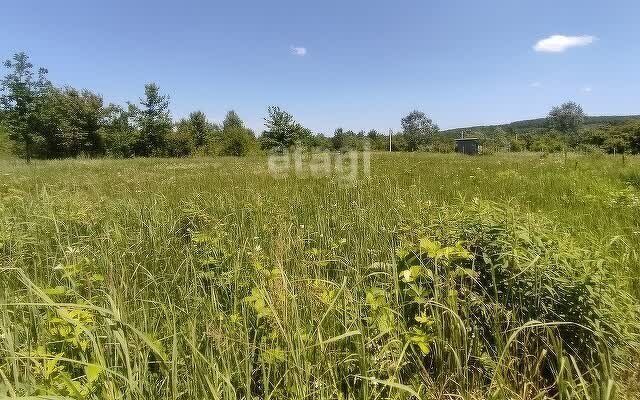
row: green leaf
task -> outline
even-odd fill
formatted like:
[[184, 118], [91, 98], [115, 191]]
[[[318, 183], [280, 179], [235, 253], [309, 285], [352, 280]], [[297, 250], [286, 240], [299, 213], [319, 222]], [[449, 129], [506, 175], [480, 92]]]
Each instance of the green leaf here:
[[415, 320], [421, 324], [423, 324], [429, 326], [433, 325], [433, 324], [435, 321], [430, 317], [425, 314], [423, 314], [415, 316]]
[[410, 269], [405, 270], [400, 273], [400, 276], [403, 282], [408, 283], [413, 282], [421, 276], [423, 275], [425, 269], [423, 266], [419, 265], [415, 265], [408, 268]]
[[85, 372], [87, 379], [88, 382], [91, 383], [95, 382], [100, 376], [104, 369], [104, 368], [98, 365], [94, 364], [90, 364], [85, 366]]
[[441, 243], [437, 241], [433, 241], [428, 238], [421, 238], [419, 244], [421, 253], [426, 255], [431, 258], [435, 258], [438, 256], [439, 252], [442, 247]]
[[433, 341], [433, 337], [425, 332], [421, 329], [415, 327], [411, 329], [411, 330], [407, 338], [410, 343], [417, 345], [421, 352], [425, 355], [430, 353], [430, 349], [429, 344]]
[[51, 296], [56, 295], [64, 295], [66, 292], [66, 288], [62, 286], [57, 286], [53, 288], [46, 288], [42, 291], [46, 294]]
[[278, 348], [274, 348], [272, 349], [268, 349], [262, 352], [260, 356], [263, 361], [264, 362], [272, 364], [285, 362], [286, 358], [285, 353], [282, 349]]

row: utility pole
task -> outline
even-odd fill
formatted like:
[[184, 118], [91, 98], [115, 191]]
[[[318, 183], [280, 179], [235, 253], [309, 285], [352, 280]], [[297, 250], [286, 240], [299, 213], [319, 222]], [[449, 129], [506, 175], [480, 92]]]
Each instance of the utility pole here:
[[389, 152], [392, 152], [392, 137], [393, 133], [392, 129], [389, 129]]

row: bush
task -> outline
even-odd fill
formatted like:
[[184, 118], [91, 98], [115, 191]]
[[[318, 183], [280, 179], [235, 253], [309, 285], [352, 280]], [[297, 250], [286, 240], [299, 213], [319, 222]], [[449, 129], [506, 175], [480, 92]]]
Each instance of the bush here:
[[[420, 355], [416, 369], [430, 368], [435, 377], [454, 373], [458, 368], [484, 370], [487, 378], [502, 374], [501, 365], [509, 365], [504, 382], [527, 382], [541, 390], [557, 383], [558, 372], [569, 356], [578, 370], [591, 372], [583, 378], [596, 380], [612, 363], [633, 369], [628, 352], [617, 352], [638, 341], [638, 327], [633, 325], [639, 314], [632, 298], [616, 279], [616, 263], [596, 251], [582, 248], [568, 235], [535, 217], [491, 204], [476, 203], [454, 210], [446, 208], [434, 217], [405, 224], [397, 233], [395, 259], [403, 289], [399, 308], [393, 313], [402, 316], [401, 329], [408, 333], [406, 339]], [[471, 361], [465, 367], [451, 354], [467, 354]], [[611, 359], [603, 359], [603, 354], [608, 354]]]
[[510, 145], [510, 151], [515, 152], [520, 152], [525, 150], [526, 148], [526, 144], [527, 143], [522, 140], [518, 139], [515, 139], [515, 138], [511, 140]]
[[247, 129], [242, 127], [231, 127], [224, 130], [222, 140], [220, 154], [228, 156], [246, 156], [255, 146], [255, 138], [251, 136]]
[[170, 131], [166, 136], [166, 145], [167, 155], [173, 157], [184, 157], [190, 155], [194, 150], [195, 146], [194, 141], [192, 136], [186, 133], [179, 131]]

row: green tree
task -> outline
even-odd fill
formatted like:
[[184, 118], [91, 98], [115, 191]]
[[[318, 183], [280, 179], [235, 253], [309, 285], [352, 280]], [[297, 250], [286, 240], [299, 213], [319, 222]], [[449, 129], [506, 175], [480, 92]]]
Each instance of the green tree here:
[[381, 134], [377, 130], [373, 129], [367, 132], [367, 139], [369, 143], [370, 149], [375, 150], [388, 150], [388, 138]]
[[41, 158], [58, 158], [65, 157], [65, 139], [63, 134], [67, 131], [67, 122], [65, 119], [65, 115], [67, 107], [66, 100], [59, 89], [51, 86], [38, 97], [38, 99], [35, 104], [32, 129], [38, 134], [34, 136], [33, 156]]
[[138, 142], [136, 148], [136, 155], [144, 156], [161, 155], [165, 154], [166, 150], [166, 136], [171, 130], [172, 124], [169, 112], [169, 100], [168, 96], [160, 94], [159, 87], [154, 83], [145, 84], [145, 97], [140, 99], [141, 108], [138, 114], [137, 122], [139, 127], [140, 133]]
[[627, 147], [632, 153], [636, 154], [640, 154], [640, 120], [630, 120], [623, 123], [618, 126], [619, 134], [625, 138], [628, 143]]
[[190, 112], [188, 119], [189, 127], [193, 139], [193, 143], [196, 148], [199, 148], [205, 145], [209, 135], [210, 135], [211, 129], [210, 125], [207, 120], [206, 115], [201, 111]]
[[191, 131], [188, 129], [181, 128], [179, 123], [175, 128], [166, 134], [166, 154], [171, 157], [184, 157], [192, 154], [195, 148], [194, 138]]
[[337, 128], [334, 132], [333, 137], [332, 135], [331, 140], [332, 148], [335, 150], [342, 150], [346, 148], [348, 140], [347, 135], [344, 131], [343, 128]]
[[242, 120], [239, 116], [234, 110], [230, 110], [226, 115], [222, 126], [223, 131], [226, 130], [233, 128], [233, 127], [244, 128], [244, 124]]
[[636, 119], [632, 119], [621, 122], [612, 124], [601, 132], [601, 145], [606, 151], [611, 152], [615, 149], [616, 152], [629, 152], [635, 154], [640, 153], [640, 120]]
[[248, 154], [253, 146], [255, 141], [255, 139], [251, 133], [245, 128], [233, 126], [223, 131], [223, 135], [221, 155], [234, 156], [244, 156]]
[[308, 141], [308, 145], [311, 147], [319, 149], [326, 150], [330, 149], [332, 146], [331, 139], [327, 137], [323, 134], [319, 133], [315, 135], [311, 135], [311, 136]]
[[523, 139], [518, 139], [514, 136], [510, 141], [509, 144], [509, 150], [513, 152], [520, 152], [526, 150], [527, 147], [525, 141], [521, 140]]
[[232, 110], [227, 113], [223, 123], [220, 154], [222, 155], [237, 156], [244, 156], [248, 154], [255, 145], [256, 140], [253, 132], [249, 129], [245, 128], [244, 124], [236, 112]]
[[[400, 132], [395, 132], [397, 133], [392, 133], [391, 144], [391, 150], [395, 152], [397, 152], [408, 151], [408, 147], [407, 142], [405, 135]], [[388, 137], [387, 135], [387, 139], [388, 141]]]
[[70, 103], [73, 107], [70, 111], [70, 115], [73, 119], [73, 125], [77, 130], [85, 133], [85, 141], [83, 145], [82, 151], [91, 156], [96, 156], [104, 153], [104, 145], [102, 138], [99, 134], [99, 130], [103, 122], [105, 115], [105, 110], [102, 96], [85, 89], [79, 92], [72, 88], [67, 94], [70, 99]]
[[584, 123], [585, 115], [581, 106], [574, 102], [566, 102], [559, 106], [554, 106], [549, 113], [547, 119], [549, 126], [565, 134], [576, 133]]
[[17, 142], [20, 149], [26, 160], [30, 163], [38, 133], [37, 128], [37, 106], [38, 102], [51, 85], [46, 76], [48, 71], [44, 68], [40, 68], [35, 74], [33, 70], [33, 66], [29, 61], [29, 57], [24, 53], [16, 53], [11, 60], [7, 60], [3, 65], [10, 70], [0, 83], [0, 104], [5, 114], [5, 122], [9, 129], [11, 139]]
[[344, 131], [345, 137], [346, 139], [344, 148], [345, 150], [347, 149], [351, 150], [359, 148], [358, 147], [358, 136], [353, 130], [349, 130], [345, 132]]
[[48, 157], [76, 157], [81, 154], [92, 156], [97, 156], [104, 153], [104, 145], [99, 130], [102, 125], [106, 111], [103, 105], [102, 97], [88, 90], [79, 91], [69, 86], [62, 89], [51, 88], [44, 98], [39, 113], [40, 129], [48, 144]]
[[214, 123], [209, 123], [208, 133], [206, 139], [204, 146], [198, 150], [200, 154], [214, 155], [219, 153], [222, 145], [223, 133], [221, 125]]
[[624, 138], [620, 136], [610, 136], [604, 141], [603, 146], [604, 150], [608, 153], [619, 154], [624, 153], [627, 149], [628, 145], [628, 141]]
[[432, 136], [439, 131], [438, 126], [422, 112], [415, 109], [401, 120], [401, 124], [403, 131], [403, 135], [406, 142], [407, 148], [410, 151], [414, 151], [418, 150], [420, 146], [428, 143]]
[[105, 111], [105, 116], [101, 127], [99, 133], [104, 143], [105, 153], [110, 156], [117, 157], [133, 157], [135, 154], [135, 147], [139, 140], [139, 133], [133, 122], [138, 115], [139, 111], [135, 105], [129, 104], [127, 109], [114, 105], [109, 105]]
[[481, 144], [483, 147], [483, 151], [487, 150], [492, 151], [501, 151], [509, 148], [510, 142], [507, 137], [506, 131], [501, 127], [492, 127], [487, 129], [486, 133], [481, 137]]
[[[190, 112], [188, 117], [184, 118], [177, 122], [172, 136], [172, 140], [179, 139], [184, 144], [191, 143], [192, 151], [200, 149], [206, 146], [212, 138], [217, 129], [214, 125], [208, 122], [205, 114], [201, 111]], [[231, 123], [237, 123], [237, 119], [235, 122], [228, 122]], [[187, 136], [190, 139], [187, 141]]]
[[309, 140], [311, 133], [309, 130], [304, 128], [294, 119], [292, 115], [276, 106], [270, 106], [268, 109], [268, 116], [265, 120], [265, 124], [266, 130], [263, 131], [261, 139], [262, 147], [266, 149], [278, 148], [282, 150]]

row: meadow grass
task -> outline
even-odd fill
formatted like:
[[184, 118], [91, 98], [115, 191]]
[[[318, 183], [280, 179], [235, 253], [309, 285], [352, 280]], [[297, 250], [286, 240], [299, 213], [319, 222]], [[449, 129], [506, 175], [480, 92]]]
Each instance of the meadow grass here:
[[637, 398], [639, 301], [640, 297], [640, 194], [637, 183], [640, 159], [605, 156], [510, 154], [470, 157], [456, 155], [375, 153], [371, 158], [371, 174], [346, 183], [340, 176], [274, 177], [264, 157], [108, 160], [0, 161], [0, 396], [17, 397], [53, 395], [75, 398], [152, 398], [156, 399], [250, 398], [379, 399], [386, 398], [563, 398], [590, 399]]

